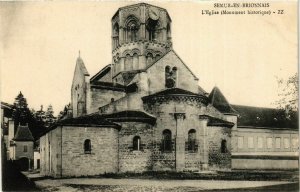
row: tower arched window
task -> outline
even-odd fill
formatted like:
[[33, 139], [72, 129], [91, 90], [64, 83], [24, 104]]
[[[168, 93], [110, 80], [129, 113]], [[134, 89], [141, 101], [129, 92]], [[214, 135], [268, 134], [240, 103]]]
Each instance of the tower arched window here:
[[169, 22], [167, 25], [167, 37], [169, 41], [171, 38], [171, 27]]
[[170, 130], [166, 129], [163, 132], [162, 147], [162, 151], [166, 152], [171, 151], [172, 151], [172, 136], [171, 136], [172, 134]]
[[125, 63], [124, 61], [125, 66], [125, 70], [132, 70], [132, 57], [129, 55], [131, 54], [127, 54], [125, 57]]
[[165, 87], [168, 88], [172, 88], [176, 87], [177, 75], [177, 68], [175, 67], [172, 68], [172, 70], [170, 66], [166, 66], [165, 71]]
[[153, 56], [152, 53], [148, 53], [146, 56], [146, 61], [147, 65], [150, 65], [151, 64], [153, 60]]
[[118, 47], [119, 43], [119, 27], [118, 23], [115, 23], [114, 27], [113, 25], [113, 46], [114, 48]]
[[138, 38], [138, 31], [139, 27], [137, 21], [135, 19], [131, 18], [127, 24], [126, 27], [126, 41], [129, 42], [136, 41]]
[[133, 150], [135, 150], [139, 151], [141, 148], [141, 138], [139, 136], [135, 136], [133, 139]]
[[133, 69], [138, 69], [139, 57], [140, 56], [136, 53], [134, 53], [133, 56]]
[[146, 28], [147, 28], [148, 35], [146, 36], [148, 36], [148, 40], [152, 41], [157, 40], [158, 36], [158, 32], [159, 34], [158, 30], [159, 24], [158, 20], [148, 19]]
[[195, 129], [191, 129], [190, 131], [189, 129], [188, 136], [188, 151], [192, 152], [196, 152], [197, 150], [196, 135], [196, 131]]
[[221, 142], [221, 153], [227, 153], [227, 142], [224, 138]]
[[84, 153], [91, 153], [91, 141], [88, 139], [87, 138], [84, 142]]

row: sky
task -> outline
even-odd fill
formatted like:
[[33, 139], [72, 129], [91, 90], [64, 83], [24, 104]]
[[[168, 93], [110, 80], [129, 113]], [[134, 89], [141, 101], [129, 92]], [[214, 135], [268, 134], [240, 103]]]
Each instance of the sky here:
[[[174, 50], [196, 75], [199, 79], [199, 85], [209, 93], [215, 85], [219, 88], [230, 103], [235, 104], [265, 107], [276, 107], [273, 103], [277, 100], [278, 88], [276, 77], [287, 78], [297, 72], [298, 53], [297, 28], [297, 1], [270, 1], [270, 9], [277, 11], [279, 9], [284, 10], [284, 14], [260, 15], [202, 15], [202, 10], [213, 10], [213, 2], [205, 1], [145, 1], [149, 3], [167, 9], [172, 21], [172, 37]], [[119, 7], [132, 4], [136, 2], [96, 1], [63, 1], [29, 2], [20, 1], [18, 2], [0, 2], [0, 37], [1, 91], [0, 95], [1, 101], [12, 103], [20, 90], [27, 99], [29, 107], [38, 110], [41, 105], [47, 106], [51, 103], [56, 114], [63, 109], [65, 105], [69, 103], [71, 98], [71, 86], [75, 65], [79, 50], [82, 58], [91, 76], [95, 74], [111, 61], [111, 18]]]

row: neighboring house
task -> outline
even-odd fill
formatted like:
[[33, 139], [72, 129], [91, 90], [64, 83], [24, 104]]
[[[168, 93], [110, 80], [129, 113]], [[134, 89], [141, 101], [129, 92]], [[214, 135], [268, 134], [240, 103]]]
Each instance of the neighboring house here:
[[[229, 170], [233, 168], [239, 168], [293, 169], [298, 167], [298, 153], [285, 143], [294, 142], [293, 138], [298, 138], [298, 131], [296, 127], [288, 127], [284, 129], [278, 126], [275, 132], [271, 127], [262, 130], [260, 125], [251, 123], [245, 128], [242, 120], [248, 116], [242, 115], [248, 113], [244, 109], [230, 105], [220, 90], [216, 86], [209, 95], [198, 84], [199, 80], [172, 48], [171, 25], [172, 21], [166, 9], [143, 3], [139, 3], [131, 6], [121, 7], [112, 18], [112, 63], [106, 66], [91, 78], [81, 57], [77, 59], [71, 91], [71, 107], [73, 118], [64, 119], [58, 122], [40, 138], [41, 163], [41, 174], [56, 177], [60, 177], [103, 174], [103, 173], [157, 171], [171, 170], [176, 171]], [[257, 136], [266, 135], [260, 143], [270, 143], [270, 136], [274, 143], [261, 157], [256, 159], [256, 154], [243, 154], [241, 148], [242, 137], [246, 144], [255, 149]], [[255, 164], [269, 158], [272, 151], [281, 152], [290, 151], [282, 154], [281, 158], [271, 158], [275, 163], [283, 165], [277, 167], [269, 166], [267, 160], [261, 168]], [[282, 145], [278, 145], [277, 133], [280, 134]], [[249, 139], [248, 131], [253, 135], [253, 139]], [[249, 163], [248, 167], [242, 166], [243, 162]], [[285, 137], [287, 133], [292, 137]], [[290, 163], [286, 164], [286, 158]]]
[[34, 156], [33, 147], [34, 149], [34, 139], [28, 127], [28, 125], [24, 126], [19, 125], [17, 129], [16, 133], [14, 137], [10, 142], [10, 159], [13, 160], [17, 160], [21, 169], [23, 170], [27, 170], [32, 168], [32, 167]]

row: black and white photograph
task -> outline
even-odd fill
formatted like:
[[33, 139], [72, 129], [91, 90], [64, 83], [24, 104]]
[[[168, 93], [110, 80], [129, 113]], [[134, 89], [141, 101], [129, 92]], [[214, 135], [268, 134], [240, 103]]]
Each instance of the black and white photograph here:
[[116, 192], [188, 192], [205, 191], [212, 192], [225, 191], [242, 192], [299, 191], [299, 176], [298, 49], [298, 0], [249, 1], [245, 0], [161, 1], [0, 1], [0, 46], [1, 154], [1, 191], [30, 191], [61, 192], [93, 191]]

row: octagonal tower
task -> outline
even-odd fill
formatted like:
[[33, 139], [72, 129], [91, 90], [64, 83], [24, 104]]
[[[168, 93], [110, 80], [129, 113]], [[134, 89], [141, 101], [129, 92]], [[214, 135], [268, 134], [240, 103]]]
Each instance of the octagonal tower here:
[[113, 74], [113, 79], [122, 72], [132, 71], [145, 69], [148, 66], [157, 60], [172, 48], [171, 31], [171, 19], [166, 9], [143, 3], [142, 3], [132, 5], [123, 7], [118, 10], [112, 18], [111, 22], [112, 24], [112, 52]]

